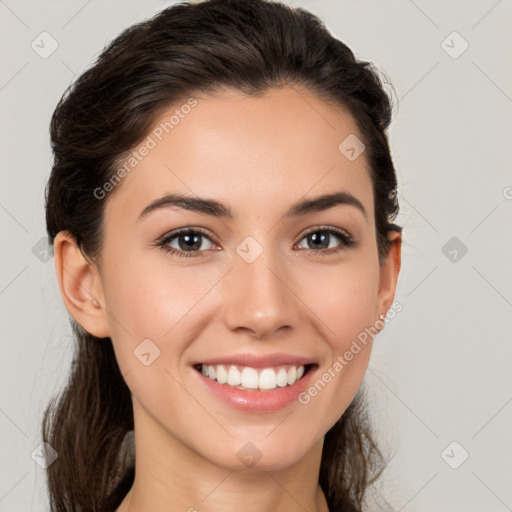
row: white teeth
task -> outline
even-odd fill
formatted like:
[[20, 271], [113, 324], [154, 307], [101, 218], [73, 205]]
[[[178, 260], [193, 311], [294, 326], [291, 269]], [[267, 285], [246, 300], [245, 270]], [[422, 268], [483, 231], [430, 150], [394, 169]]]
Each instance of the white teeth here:
[[288, 375], [286, 369], [282, 368], [280, 368], [277, 374], [276, 381], [277, 386], [281, 387], [285, 387], [288, 383]]
[[259, 374], [259, 389], [275, 389], [276, 385], [277, 377], [275, 371], [271, 368], [266, 368]]
[[288, 385], [289, 385], [293, 384], [296, 380], [296, 371], [297, 373], [296, 367], [292, 366], [288, 371], [287, 375], [287, 379]]
[[258, 389], [258, 375], [257, 371], [253, 368], [245, 367], [242, 372], [241, 376], [242, 382], [242, 386], [245, 388], [254, 389]]
[[216, 379], [219, 383], [223, 384], [227, 382], [228, 380], [228, 374], [223, 365], [218, 365], [216, 371]]
[[259, 370], [251, 367], [243, 367], [240, 372], [239, 366], [231, 365], [206, 365], [202, 364], [201, 373], [205, 376], [213, 380], [217, 380], [220, 384], [226, 384], [233, 387], [249, 389], [272, 390], [278, 387], [284, 387], [288, 385], [292, 385], [304, 375], [305, 369], [303, 365], [298, 366], [276, 367], [270, 367]]
[[240, 372], [238, 370], [235, 366], [231, 366], [228, 372], [228, 377], [227, 384], [231, 386], [236, 386], [241, 384], [242, 383], [241, 376]]

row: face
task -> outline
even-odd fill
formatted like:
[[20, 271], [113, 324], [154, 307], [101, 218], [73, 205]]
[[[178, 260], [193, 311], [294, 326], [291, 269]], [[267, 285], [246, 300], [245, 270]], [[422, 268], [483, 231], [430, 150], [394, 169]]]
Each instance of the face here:
[[[197, 104], [166, 132], [158, 129], [181, 105], [170, 107], [155, 124], [156, 130], [135, 151], [146, 154], [126, 175], [106, 202], [104, 221], [104, 243], [98, 265], [108, 328], [120, 369], [132, 393], [136, 429], [156, 453], [163, 445], [234, 471], [242, 470], [249, 455], [261, 470], [286, 468], [311, 453], [354, 398], [366, 370], [371, 348], [371, 337], [347, 358], [355, 339], [389, 309], [395, 289], [391, 270], [378, 264], [372, 186], [364, 152], [355, 161], [339, 150], [340, 142], [359, 133], [351, 116], [336, 110], [301, 88], [286, 88], [255, 97], [227, 90], [214, 96], [196, 97]], [[315, 198], [338, 193], [337, 199], [318, 203]], [[197, 202], [174, 202], [170, 196], [182, 195]]]

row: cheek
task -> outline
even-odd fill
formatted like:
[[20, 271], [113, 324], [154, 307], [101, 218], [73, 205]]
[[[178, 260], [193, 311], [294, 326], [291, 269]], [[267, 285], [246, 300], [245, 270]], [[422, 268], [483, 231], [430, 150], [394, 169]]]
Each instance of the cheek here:
[[147, 411], [151, 411], [155, 418], [164, 417], [161, 404], [166, 404], [165, 416], [169, 424], [180, 414], [186, 418], [194, 403], [178, 383], [181, 379], [179, 365], [187, 345], [199, 335], [200, 328], [195, 321], [200, 308], [194, 309], [218, 279], [190, 267], [162, 268], [157, 265], [126, 259], [123, 265], [113, 265], [107, 269], [109, 278], [105, 291], [105, 301], [111, 317], [111, 336], [117, 361], [127, 385], [132, 393]]
[[338, 265], [317, 265], [314, 272], [302, 271], [305, 277], [301, 279], [300, 297], [304, 302], [316, 315], [324, 325], [322, 330], [332, 349], [338, 353], [343, 353], [346, 349], [347, 344], [373, 323], [378, 290], [378, 282], [379, 274], [378, 263], [372, 258], [366, 258], [364, 256], [356, 260]]
[[298, 294], [315, 314], [310, 316], [318, 319], [317, 330], [322, 333], [325, 340], [326, 355], [324, 364], [318, 371], [314, 381], [303, 396], [301, 401], [309, 411], [315, 411], [314, 417], [318, 418], [319, 428], [334, 424], [351, 402], [360, 386], [368, 365], [371, 352], [372, 340], [371, 336], [378, 290], [379, 267], [375, 258], [362, 256], [350, 263], [323, 267], [318, 265], [314, 275], [303, 280]]
[[194, 321], [200, 308], [196, 308], [223, 274], [222, 268], [218, 273], [200, 271], [194, 266], [185, 267], [163, 261], [145, 261], [141, 258], [126, 258], [121, 265], [105, 265], [105, 275], [109, 276], [104, 288], [106, 305], [110, 319], [111, 335], [120, 366], [131, 367], [134, 363], [133, 351], [145, 340], [150, 339], [160, 351], [158, 363], [167, 367], [177, 365], [176, 360], [199, 328], [198, 323]]

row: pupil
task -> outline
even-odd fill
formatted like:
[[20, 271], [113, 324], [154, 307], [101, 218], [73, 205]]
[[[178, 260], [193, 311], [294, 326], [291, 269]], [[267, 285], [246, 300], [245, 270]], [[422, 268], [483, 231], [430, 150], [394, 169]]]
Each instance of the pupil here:
[[[185, 250], [195, 249], [199, 249], [201, 245], [200, 241], [199, 240], [201, 235], [193, 234], [194, 235], [189, 234], [181, 235], [181, 239], [186, 241], [185, 242]], [[180, 246], [182, 245], [180, 242]]]
[[[309, 236], [309, 240], [310, 242], [319, 243], [324, 247], [321, 248], [327, 248], [329, 244], [328, 245], [327, 239], [329, 235], [328, 234], [324, 232], [319, 232], [321, 233], [320, 237], [317, 232], [310, 235]], [[324, 240], [322, 241], [324, 242], [319, 242], [320, 239]]]

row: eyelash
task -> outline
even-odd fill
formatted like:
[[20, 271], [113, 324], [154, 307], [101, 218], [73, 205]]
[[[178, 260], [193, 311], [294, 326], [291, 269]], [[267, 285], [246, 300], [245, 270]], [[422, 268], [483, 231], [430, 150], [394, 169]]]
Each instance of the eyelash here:
[[[210, 237], [207, 232], [199, 228], [183, 228], [165, 234], [157, 240], [156, 246], [160, 247], [164, 252], [181, 257], [202, 257], [206, 251], [183, 251], [173, 248], [168, 245], [172, 240], [182, 235], [198, 234], [202, 235], [212, 242], [215, 243]], [[346, 232], [336, 228], [320, 226], [310, 230], [303, 234], [299, 242], [309, 235], [317, 232], [333, 234], [339, 237], [342, 242], [338, 248], [318, 250], [312, 249], [300, 249], [309, 253], [315, 253], [319, 255], [326, 256], [338, 253], [347, 248], [355, 246], [356, 242], [353, 237]]]

